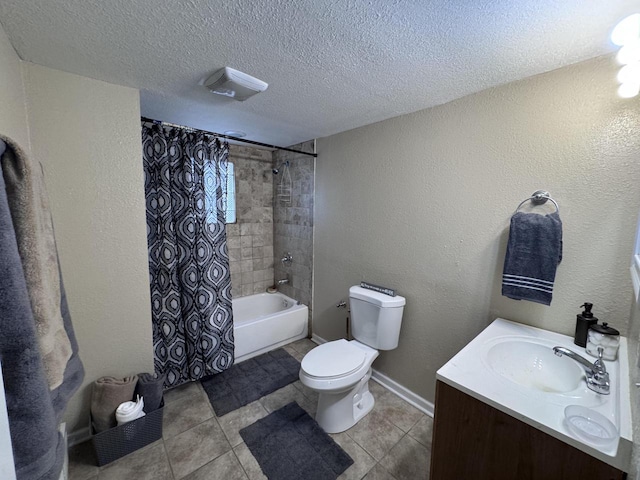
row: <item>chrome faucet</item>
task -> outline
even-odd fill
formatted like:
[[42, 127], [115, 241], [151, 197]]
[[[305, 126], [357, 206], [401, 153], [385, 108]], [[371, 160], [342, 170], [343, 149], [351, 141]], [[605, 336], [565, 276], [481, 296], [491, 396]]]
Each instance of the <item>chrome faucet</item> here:
[[288, 284], [289, 283], [289, 279], [287, 276], [286, 278], [278, 280], [277, 282], [277, 286], [278, 285]]
[[577, 362], [585, 370], [587, 387], [598, 394], [609, 395], [610, 387], [609, 375], [606, 369], [604, 362], [602, 361], [603, 351], [603, 347], [598, 347], [598, 358], [593, 364], [574, 352], [564, 347], [557, 346], [552, 349], [558, 357], [565, 356]]
[[290, 252], [286, 252], [282, 258], [281, 257], [281, 262], [283, 265], [284, 266], [290, 266], [293, 260], [292, 256]]

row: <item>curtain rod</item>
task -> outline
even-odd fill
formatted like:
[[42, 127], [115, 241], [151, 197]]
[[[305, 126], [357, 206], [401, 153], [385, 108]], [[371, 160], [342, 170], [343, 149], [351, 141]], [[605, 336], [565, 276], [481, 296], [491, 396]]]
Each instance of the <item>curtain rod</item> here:
[[249, 144], [261, 146], [289, 152], [297, 153], [308, 156], [317, 157], [317, 153], [310, 153], [302, 151], [259, 142], [226, 135], [204, 130], [157, 120], [146, 117], [141, 117], [141, 121], [160, 125], [164, 125], [192, 131], [199, 131], [221, 138]]

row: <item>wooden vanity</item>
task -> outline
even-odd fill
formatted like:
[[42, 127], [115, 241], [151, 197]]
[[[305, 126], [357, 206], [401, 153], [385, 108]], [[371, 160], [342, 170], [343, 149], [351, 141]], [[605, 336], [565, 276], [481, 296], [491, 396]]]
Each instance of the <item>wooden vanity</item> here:
[[486, 480], [617, 480], [627, 478], [625, 473], [577, 449], [442, 382], [437, 380], [430, 480], [458, 480], [463, 479]]
[[[626, 339], [621, 338], [618, 360], [604, 362], [610, 379], [603, 394], [587, 382], [589, 361], [574, 343], [572, 337], [502, 319], [496, 319], [441, 368], [437, 372], [430, 480], [623, 480], [631, 464], [632, 440], [632, 425]], [[593, 412], [592, 418], [569, 422], [566, 411], [571, 405], [571, 411]], [[571, 351], [571, 359], [566, 352], [557, 356], [556, 347]], [[598, 418], [610, 426], [605, 430], [600, 429]], [[576, 359], [582, 355], [582, 364]]]

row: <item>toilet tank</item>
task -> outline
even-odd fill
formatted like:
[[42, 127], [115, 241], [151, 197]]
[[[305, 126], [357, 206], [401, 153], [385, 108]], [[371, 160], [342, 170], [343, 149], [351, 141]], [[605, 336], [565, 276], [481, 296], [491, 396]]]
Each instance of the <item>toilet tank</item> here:
[[406, 301], [404, 297], [398, 296], [393, 297], [357, 286], [352, 286], [349, 291], [352, 335], [356, 340], [378, 350], [391, 350], [397, 348], [404, 307]]

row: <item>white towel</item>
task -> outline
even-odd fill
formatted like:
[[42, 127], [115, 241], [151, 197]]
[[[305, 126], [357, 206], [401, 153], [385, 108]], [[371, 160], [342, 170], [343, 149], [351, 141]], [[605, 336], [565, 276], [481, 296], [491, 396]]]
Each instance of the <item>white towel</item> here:
[[137, 396], [137, 402], [129, 401], [125, 402], [119, 405], [116, 411], [116, 419], [119, 426], [126, 423], [130, 422], [139, 418], [145, 416], [145, 414], [143, 410], [144, 406], [144, 400], [141, 396]]

